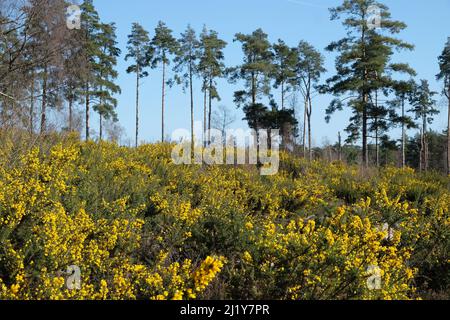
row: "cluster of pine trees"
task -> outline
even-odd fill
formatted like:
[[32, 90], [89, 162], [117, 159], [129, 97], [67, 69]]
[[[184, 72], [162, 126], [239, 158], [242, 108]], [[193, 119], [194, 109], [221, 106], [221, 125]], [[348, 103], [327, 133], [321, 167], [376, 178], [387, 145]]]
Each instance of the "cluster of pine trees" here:
[[[343, 0], [343, 4], [331, 10], [331, 20], [340, 20], [348, 32], [346, 37], [330, 44], [325, 51], [337, 53], [335, 75], [321, 83], [325, 71], [323, 54], [308, 42], [300, 41], [296, 47], [291, 47], [281, 40], [271, 44], [266, 33], [259, 29], [250, 34], [237, 33], [233, 41], [242, 45], [243, 63], [233, 67], [225, 65], [224, 49], [228, 45], [217, 32], [204, 27], [199, 35], [190, 25], [178, 38], [165, 23], [159, 21], [152, 35], [138, 23], [133, 23], [124, 58], [130, 63], [127, 72], [136, 75], [136, 124], [135, 145], [139, 144], [139, 95], [142, 79], [149, 76], [151, 69], [162, 69], [161, 82], [161, 141], [165, 138], [166, 93], [168, 86], [179, 85], [189, 92], [191, 116], [192, 141], [194, 136], [194, 81], [200, 79], [202, 86], [204, 131], [211, 130], [213, 103], [221, 99], [217, 80], [224, 79], [240, 87], [234, 94], [235, 104], [243, 110], [249, 127], [255, 129], [280, 129], [285, 147], [293, 143], [298, 133], [299, 122], [292, 106], [288, 101], [294, 92], [304, 100], [301, 141], [302, 154], [312, 159], [316, 153], [312, 145], [311, 119], [314, 108], [313, 98], [319, 94], [332, 94], [335, 98], [327, 109], [326, 121], [330, 120], [333, 113], [348, 108], [352, 113], [347, 129], [347, 147], [361, 141], [359, 161], [365, 166], [383, 164], [389, 150], [399, 150], [400, 166], [415, 165], [421, 170], [428, 170], [436, 160], [430, 148], [433, 133], [428, 129], [439, 112], [436, 101], [438, 93], [431, 91], [428, 80], [416, 80], [416, 72], [406, 63], [394, 62], [394, 53], [399, 50], [414, 50], [414, 46], [396, 37], [407, 26], [402, 22], [392, 19], [388, 7], [374, 0]], [[58, 110], [68, 108], [68, 116], [64, 130], [71, 131], [78, 130], [81, 124], [75, 124], [74, 111], [78, 105], [84, 107], [84, 126], [86, 139], [90, 138], [90, 115], [92, 110], [99, 114], [99, 139], [104, 137], [104, 121], [117, 121], [117, 96], [120, 92], [116, 67], [121, 53], [116, 38], [116, 24], [102, 22], [92, 0], [85, 0], [81, 5], [81, 29], [68, 29], [66, 11], [70, 4], [64, 0], [31, 0], [22, 2], [3, 0], [0, 4], [0, 121], [2, 130], [17, 127], [26, 128], [32, 134], [49, 132], [47, 116], [49, 108]], [[438, 60], [441, 72], [436, 77], [443, 85], [443, 93], [450, 103], [450, 38]], [[369, 8], [374, 6], [380, 8], [381, 24], [377, 29], [369, 25]], [[450, 173], [450, 132], [444, 141], [447, 157], [446, 171]], [[392, 140], [389, 135], [392, 129], [397, 127], [402, 129], [401, 141]], [[420, 133], [417, 138], [407, 138], [409, 129], [417, 129]], [[415, 160], [409, 161], [412, 150], [417, 150]], [[278, 90], [280, 98], [274, 99], [273, 90]], [[339, 159], [343, 149], [339, 136]], [[174, 77], [168, 77], [170, 67], [173, 71]]]
[[[31, 133], [45, 134], [48, 130], [47, 108], [61, 109], [67, 102], [69, 115], [65, 129], [70, 131], [74, 130], [73, 110], [77, 104], [85, 104], [85, 119], [86, 139], [90, 138], [90, 126], [89, 117], [91, 108], [100, 115], [100, 139], [103, 134], [103, 119], [117, 120], [116, 108], [117, 104], [116, 95], [120, 93], [120, 88], [115, 82], [118, 76], [116, 69], [117, 59], [121, 53], [116, 40], [116, 28], [114, 23], [102, 23], [92, 1], [85, 1], [81, 7], [81, 29], [68, 29], [66, 12], [69, 4], [62, 0], [31, 0], [23, 3], [12, 1], [2, 1], [0, 20], [1, 43], [0, 56], [0, 89], [2, 97], [0, 121], [4, 130], [16, 125], [21, 125], [29, 129]], [[36, 116], [38, 116], [39, 128], [35, 128]]]

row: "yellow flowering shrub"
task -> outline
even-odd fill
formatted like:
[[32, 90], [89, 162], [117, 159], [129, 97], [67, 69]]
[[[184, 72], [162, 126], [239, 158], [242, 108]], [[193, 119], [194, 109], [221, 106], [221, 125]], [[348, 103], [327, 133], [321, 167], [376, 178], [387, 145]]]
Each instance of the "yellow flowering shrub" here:
[[171, 163], [171, 144], [147, 145], [134, 149], [107, 143], [82, 143], [73, 138], [54, 143], [42, 143], [41, 148], [17, 149], [14, 141], [7, 142], [0, 153], [0, 299], [344, 299], [412, 299], [436, 296], [448, 297], [449, 290], [450, 178], [434, 174], [420, 175], [409, 169], [386, 168], [368, 171], [338, 163], [308, 162], [282, 152], [280, 173], [270, 177], [260, 176], [256, 168], [245, 166], [178, 166]]
[[[194, 298], [203, 291], [224, 265], [212, 265], [213, 272], [199, 275], [197, 271], [210, 262], [210, 256], [196, 269], [190, 260], [169, 263], [163, 258], [155, 264], [141, 264], [140, 259], [144, 222], [142, 213], [146, 210], [147, 204], [130, 205], [131, 196], [126, 196], [110, 202], [103, 196], [97, 204], [98, 212], [88, 213], [86, 206], [91, 199], [87, 198], [77, 204], [78, 209], [73, 209], [73, 201], [79, 198], [76, 187], [81, 176], [89, 174], [89, 160], [81, 164], [80, 155], [84, 146], [74, 145], [64, 148], [58, 144], [46, 155], [42, 155], [37, 148], [22, 157], [19, 167], [8, 170], [3, 165], [0, 169], [0, 242], [0, 299], [161, 299]], [[116, 172], [114, 178], [129, 179], [131, 175], [149, 176], [150, 170], [143, 164], [132, 163], [131, 167], [137, 171], [130, 170], [130, 164], [119, 157], [116, 161], [104, 163], [105, 167]], [[80, 267], [81, 285], [79, 289], [68, 289], [66, 269], [70, 266]], [[184, 206], [186, 219], [190, 217], [190, 204]]]

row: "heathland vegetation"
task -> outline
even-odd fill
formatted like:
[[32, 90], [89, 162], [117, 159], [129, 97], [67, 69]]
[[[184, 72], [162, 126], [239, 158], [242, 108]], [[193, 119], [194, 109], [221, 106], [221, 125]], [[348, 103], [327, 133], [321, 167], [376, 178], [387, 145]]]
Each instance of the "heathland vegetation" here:
[[[198, 34], [190, 25], [178, 38], [163, 21], [151, 33], [134, 22], [123, 54], [136, 81], [136, 123], [133, 147], [121, 145], [116, 101], [119, 94], [117, 63], [123, 55], [116, 38], [116, 24], [103, 22], [92, 0], [83, 1], [68, 20], [66, 14], [69, 3], [63, 0], [4, 1], [0, 5], [0, 299], [388, 299], [449, 298], [450, 168], [450, 132], [432, 132], [429, 125], [444, 111], [436, 106], [439, 94], [450, 104], [450, 39], [434, 62], [438, 67], [442, 92], [433, 92], [408, 64], [393, 59], [399, 50], [414, 50], [414, 46], [397, 38], [407, 25], [392, 18], [387, 7], [373, 0], [345, 0], [330, 12], [332, 20], [342, 20], [348, 36], [332, 42], [325, 50], [336, 54], [336, 67], [331, 77], [325, 80], [324, 53], [305, 40], [292, 47], [282, 40], [272, 43], [261, 28], [249, 34], [237, 33], [233, 41], [242, 47], [243, 59], [238, 66], [227, 66], [224, 50], [228, 44], [217, 32], [206, 27]], [[181, 85], [189, 96], [185, 107], [191, 111], [191, 138], [194, 142], [194, 105], [202, 103], [204, 148], [211, 144], [208, 128], [226, 129], [232, 117], [226, 109], [214, 110], [221, 96], [218, 79], [227, 79], [235, 87], [234, 102], [243, 111], [250, 129], [280, 130], [282, 143], [279, 174], [261, 177], [257, 165], [174, 165], [171, 155], [174, 144], [166, 139], [166, 124], [174, 110], [166, 110], [167, 86]], [[140, 91], [145, 77], [157, 75], [157, 68], [161, 74], [161, 143], [140, 145]], [[339, 135], [337, 144], [314, 148], [311, 140], [314, 130], [311, 120], [319, 93], [335, 97], [324, 116], [328, 121], [334, 113], [345, 109], [351, 112], [344, 142]], [[98, 136], [92, 136], [91, 115], [95, 112], [100, 116]], [[204, 101], [195, 101], [193, 81], [200, 81]], [[301, 117], [293, 111], [298, 99], [305, 103]], [[394, 128], [401, 128], [401, 139], [392, 138]], [[50, 113], [62, 121], [48, 118]]]

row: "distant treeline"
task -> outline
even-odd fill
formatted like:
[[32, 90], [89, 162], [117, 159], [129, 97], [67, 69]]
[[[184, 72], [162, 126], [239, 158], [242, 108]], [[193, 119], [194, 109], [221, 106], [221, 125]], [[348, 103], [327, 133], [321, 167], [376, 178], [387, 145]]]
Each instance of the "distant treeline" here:
[[[283, 139], [283, 146], [298, 145], [302, 154], [310, 159], [320, 156], [358, 162], [365, 166], [391, 164], [416, 167], [420, 170], [437, 169], [450, 173], [450, 134], [446, 132], [446, 137], [430, 131], [429, 127], [440, 112], [435, 99], [439, 93], [431, 91], [427, 79], [416, 80], [417, 73], [406, 63], [393, 62], [394, 53], [399, 50], [414, 50], [414, 46], [399, 39], [397, 35], [406, 28], [406, 24], [392, 19], [388, 7], [374, 0], [343, 0], [342, 5], [331, 9], [331, 20], [340, 20], [348, 32], [346, 37], [331, 42], [325, 51], [337, 53], [335, 74], [323, 82], [322, 77], [325, 72], [323, 54], [312, 45], [303, 41], [293, 48], [280, 39], [272, 44], [263, 30], [259, 29], [250, 34], [237, 33], [233, 41], [242, 45], [243, 61], [239, 66], [226, 66], [224, 49], [227, 45], [217, 32], [206, 27], [199, 34], [190, 26], [177, 38], [163, 21], [158, 23], [152, 35], [138, 23], [133, 23], [127, 44], [125, 59], [130, 63], [127, 72], [136, 75], [136, 122], [135, 145], [139, 144], [140, 117], [139, 96], [142, 78], [148, 77], [152, 69], [161, 70], [161, 141], [166, 140], [165, 121], [175, 111], [165, 107], [166, 86], [181, 85], [189, 94], [190, 100], [185, 102], [191, 110], [192, 141], [194, 129], [194, 107], [198, 102], [194, 100], [194, 81], [202, 81], [204, 131], [211, 129], [214, 102], [222, 99], [216, 82], [223, 77], [237, 87], [234, 96], [235, 105], [244, 111], [249, 127], [253, 129], [280, 129]], [[99, 141], [107, 136], [117, 137], [117, 95], [122, 92], [117, 84], [118, 73], [116, 69], [121, 52], [116, 39], [116, 25], [102, 21], [91, 0], [80, 3], [80, 16], [67, 17], [68, 2], [63, 0], [45, 0], [11, 1], [0, 1], [0, 124], [2, 129], [21, 128], [33, 134], [45, 135], [49, 130], [80, 131], [84, 128], [87, 141], [91, 136], [90, 115], [93, 110], [99, 115]], [[315, 110], [314, 101], [318, 94], [332, 94], [335, 98], [326, 110], [326, 120], [330, 121], [332, 114], [345, 108], [350, 110], [351, 116], [346, 130], [347, 140], [338, 142], [337, 147], [314, 150], [311, 143], [312, 131], [311, 117]], [[436, 60], [441, 70], [437, 77], [443, 85], [442, 94], [450, 101], [450, 39], [445, 45], [442, 55]], [[59, 126], [50, 127], [48, 117], [51, 108], [64, 116]], [[400, 141], [393, 140], [390, 134], [395, 127], [403, 130]], [[381, 25], [372, 25], [373, 7], [379, 16]], [[302, 104], [305, 113], [300, 116], [294, 111], [297, 104]], [[79, 18], [80, 28], [71, 22]], [[360, 148], [350, 146], [362, 142]], [[408, 130], [415, 130], [408, 139]], [[84, 117], [79, 111], [82, 106]]]

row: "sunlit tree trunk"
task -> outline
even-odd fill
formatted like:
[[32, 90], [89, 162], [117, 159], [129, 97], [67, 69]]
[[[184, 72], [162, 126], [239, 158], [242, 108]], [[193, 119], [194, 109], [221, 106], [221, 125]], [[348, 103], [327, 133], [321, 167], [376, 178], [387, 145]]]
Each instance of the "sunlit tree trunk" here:
[[103, 139], [103, 118], [101, 114], [99, 116], [99, 141], [102, 141]]
[[161, 141], [164, 142], [165, 138], [165, 132], [164, 128], [165, 122], [164, 122], [165, 104], [165, 74], [166, 62], [164, 57], [163, 60], [163, 71], [162, 90], [162, 130]]
[[363, 119], [362, 118], [363, 123], [362, 132], [362, 158], [363, 166], [367, 168], [369, 166], [368, 145], [368, 134], [367, 107], [368, 97], [366, 93], [363, 93], [363, 111], [362, 115]]
[[307, 127], [307, 120], [308, 104], [308, 100], [306, 96], [305, 97], [304, 113], [303, 128], [303, 139], [302, 143], [303, 147], [303, 157], [306, 158], [306, 147], [307, 149], [306, 142], [306, 137], [307, 131], [306, 133]]
[[212, 89], [212, 78], [210, 78], [209, 89], [209, 97], [208, 116], [208, 145], [212, 144], [211, 143], [211, 127], [212, 109], [212, 99], [213, 97], [211, 93]]
[[90, 138], [90, 128], [89, 124], [90, 116], [90, 98], [89, 89], [90, 91], [89, 83], [87, 83], [86, 88], [86, 93], [85, 112], [85, 126], [86, 134], [85, 132], [86, 137], [86, 141], [88, 141]]
[[[137, 148], [139, 143], [139, 96], [140, 78], [140, 74], [139, 63], [136, 63], [136, 70], [137, 68], [136, 75], [136, 121], [135, 143], [135, 147]], [[139, 62], [139, 57], [138, 60]]]
[[[402, 167], [403, 169], [406, 165], [406, 130], [404, 121], [402, 121]], [[405, 102], [403, 98], [402, 99], [402, 119], [406, 118], [405, 117]]]
[[338, 157], [339, 161], [342, 161], [342, 147], [341, 134], [339, 131], [338, 136]]
[[206, 79], [205, 79], [203, 84], [204, 92], [204, 111], [203, 130], [203, 145], [204, 149], [206, 147], [207, 135], [207, 94]]
[[195, 151], [195, 143], [194, 138], [195, 140], [194, 133], [194, 104], [193, 85], [193, 73], [192, 60], [189, 65], [189, 83], [190, 89], [191, 109], [191, 157], [194, 157]]
[[308, 110], [307, 114], [308, 126], [308, 147], [309, 157], [309, 161], [312, 161], [313, 157], [312, 142], [312, 130], [311, 126], [312, 108], [312, 102], [311, 95], [309, 95], [308, 100]]

